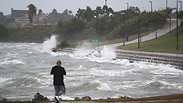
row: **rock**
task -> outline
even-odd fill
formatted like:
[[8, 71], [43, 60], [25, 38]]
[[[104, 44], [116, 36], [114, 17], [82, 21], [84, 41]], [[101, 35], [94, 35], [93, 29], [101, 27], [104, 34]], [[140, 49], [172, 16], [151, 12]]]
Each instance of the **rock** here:
[[78, 97], [75, 97], [74, 101], [75, 100], [82, 100]]
[[112, 99], [109, 97], [107, 97], [107, 99]]
[[124, 98], [126, 96], [122, 95], [119, 95], [118, 98]]
[[87, 96], [83, 97], [82, 96], [82, 100], [91, 100], [91, 97]]

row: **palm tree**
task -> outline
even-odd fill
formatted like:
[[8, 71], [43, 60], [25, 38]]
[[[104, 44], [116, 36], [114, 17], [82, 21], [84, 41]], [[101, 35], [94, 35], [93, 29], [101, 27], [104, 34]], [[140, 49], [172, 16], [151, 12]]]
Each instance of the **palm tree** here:
[[41, 15], [42, 13], [42, 9], [39, 9], [38, 11], [38, 15]]
[[31, 24], [33, 20], [33, 14], [36, 14], [37, 9], [36, 8], [33, 4], [30, 4], [26, 7], [29, 8], [28, 13], [28, 17], [30, 21]]

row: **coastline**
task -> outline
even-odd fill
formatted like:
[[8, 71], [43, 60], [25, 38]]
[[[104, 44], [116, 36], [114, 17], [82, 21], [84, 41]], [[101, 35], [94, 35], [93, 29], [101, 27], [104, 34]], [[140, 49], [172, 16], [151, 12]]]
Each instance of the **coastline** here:
[[[156, 96], [150, 97], [134, 98], [109, 98], [105, 99], [91, 100], [60, 100], [61, 103], [121, 103], [119, 102], [124, 103], [150, 103], [148, 102], [153, 103], [183, 103], [183, 94], [173, 94], [171, 95]], [[0, 103], [55, 103], [55, 101], [46, 101], [41, 100], [37, 101], [0, 101]]]

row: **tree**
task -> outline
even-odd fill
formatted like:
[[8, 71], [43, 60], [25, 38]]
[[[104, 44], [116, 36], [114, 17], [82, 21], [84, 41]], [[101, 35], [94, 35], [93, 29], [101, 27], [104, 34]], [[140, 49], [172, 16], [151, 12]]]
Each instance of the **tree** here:
[[85, 11], [85, 9], [81, 9], [79, 8], [76, 15], [79, 17], [77, 18], [81, 18], [85, 20], [85, 22], [90, 21], [94, 18], [94, 10], [93, 12], [89, 6], [88, 5]]
[[102, 9], [99, 5], [97, 8], [96, 6], [95, 15], [98, 19], [99, 14], [102, 14]]
[[103, 7], [103, 12], [107, 14], [107, 21], [109, 17], [110, 12], [111, 13], [114, 14], [114, 12], [112, 8], [111, 7], [107, 8], [109, 7], [105, 5]]
[[68, 10], [67, 9], [63, 11], [63, 13], [64, 15], [68, 15]]
[[8, 36], [9, 32], [8, 34], [8, 30], [4, 25], [0, 23], [0, 32], [1, 30], [0, 35], [0, 39], [1, 39]]
[[69, 9], [69, 15], [73, 14], [72, 13], [71, 9], [70, 11]]
[[85, 22], [90, 21], [94, 18], [94, 13], [90, 7], [88, 5], [86, 9], [86, 10], [84, 14], [85, 14]]
[[[13, 23], [14, 23], [14, 18], [7, 18], [7, 17], [3, 15], [3, 12], [0, 12], [0, 23], [7, 26], [8, 24]], [[0, 30], [0, 32], [1, 32], [1, 31]]]
[[49, 13], [49, 18], [55, 18], [53, 19], [59, 18], [59, 14], [56, 9], [53, 9], [51, 13]]
[[0, 11], [0, 17], [3, 17], [4, 16], [2, 11], [1, 13]]
[[65, 30], [63, 32], [67, 34], [71, 34], [71, 33], [79, 31], [83, 29], [83, 27], [84, 29], [86, 25], [85, 25], [84, 21], [83, 21], [80, 19], [73, 17], [75, 18], [73, 18], [70, 20], [64, 22], [64, 26], [61, 21], [60, 23], [59, 21], [58, 27], [59, 25], [62, 29], [59, 30]]
[[76, 15], [79, 17], [77, 18], [83, 18], [85, 10], [86, 9], [81, 9], [79, 8]]
[[39, 9], [38, 11], [38, 15], [41, 15], [42, 13], [42, 9]]
[[33, 21], [33, 14], [36, 14], [37, 9], [36, 8], [33, 4], [30, 4], [26, 7], [29, 8], [28, 13], [28, 17], [30, 21], [31, 24]]

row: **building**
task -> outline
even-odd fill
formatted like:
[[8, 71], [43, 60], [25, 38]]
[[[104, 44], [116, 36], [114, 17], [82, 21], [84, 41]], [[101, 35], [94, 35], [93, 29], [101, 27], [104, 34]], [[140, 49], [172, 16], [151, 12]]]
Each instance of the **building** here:
[[26, 15], [28, 12], [28, 10], [13, 10], [13, 8], [11, 8], [11, 16], [12, 18], [16, 17], [20, 17]]
[[[28, 10], [13, 10], [13, 8], [11, 8], [11, 17], [15, 19], [15, 23], [19, 23], [23, 25], [25, 25], [29, 23], [30, 23], [28, 16]], [[42, 21], [43, 19], [47, 17], [47, 15], [43, 14], [39, 15], [35, 14], [33, 17], [33, 21], [38, 20]]]
[[48, 17], [48, 16], [44, 14], [40, 14], [42, 15], [38, 15], [40, 21], [44, 21], [42, 20]]
[[[19, 17], [15, 17], [15, 23], [19, 23], [23, 25], [25, 25], [31, 22], [29, 20], [27, 13], [25, 16]], [[35, 20], [39, 20], [39, 17], [38, 16], [34, 16], [33, 18], [33, 22]]]

